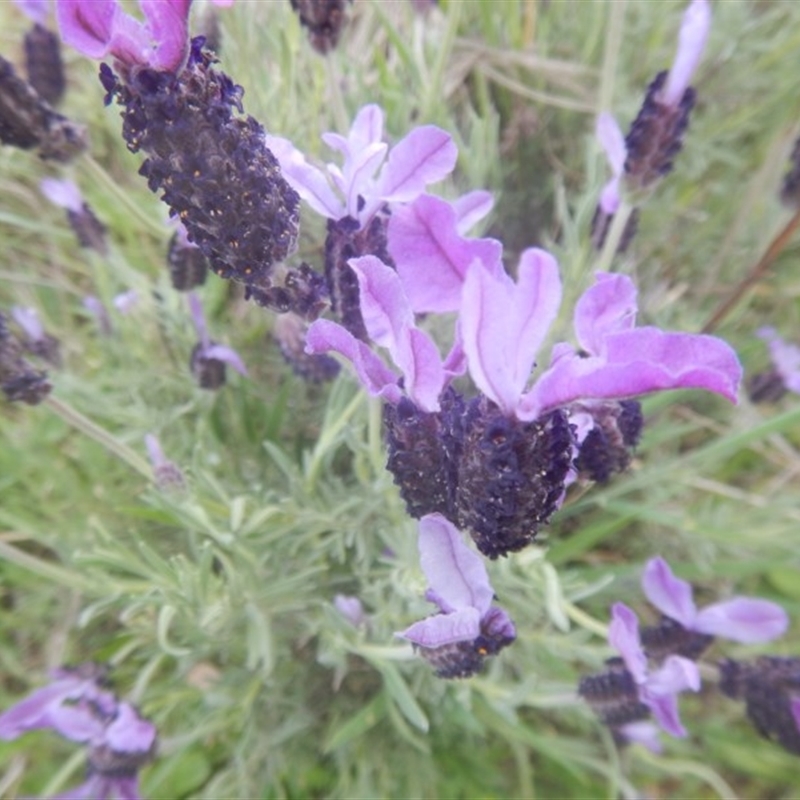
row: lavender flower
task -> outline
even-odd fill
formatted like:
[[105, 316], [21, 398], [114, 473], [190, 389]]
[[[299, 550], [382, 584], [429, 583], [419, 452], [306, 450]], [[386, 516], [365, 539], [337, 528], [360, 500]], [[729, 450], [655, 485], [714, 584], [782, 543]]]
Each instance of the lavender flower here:
[[483, 561], [464, 544], [458, 531], [446, 518], [437, 513], [422, 517], [419, 524], [419, 550], [422, 569], [430, 584], [425, 597], [439, 607], [439, 613], [416, 623], [397, 635], [412, 642], [423, 657], [433, 665], [439, 677], [450, 678], [469, 677], [481, 670], [487, 656], [496, 654], [516, 639], [516, 631], [513, 623], [504, 610], [491, 604], [494, 596]]
[[167, 259], [172, 286], [179, 291], [189, 291], [204, 284], [208, 273], [208, 261], [200, 248], [189, 240], [185, 226], [178, 220], [175, 226], [176, 230], [169, 243]]
[[287, 180], [314, 211], [329, 219], [325, 248], [326, 275], [333, 309], [339, 316], [344, 326], [357, 338], [366, 341], [367, 332], [361, 317], [358, 295], [358, 282], [349, 265], [351, 259], [367, 255], [376, 256], [389, 265], [394, 265], [387, 249], [386, 206], [411, 202], [422, 193], [428, 184], [440, 180], [452, 171], [456, 160], [457, 150], [449, 135], [435, 126], [424, 126], [414, 129], [390, 150], [383, 140], [383, 112], [378, 105], [367, 105], [359, 111], [346, 137], [330, 132], [322, 136], [326, 144], [344, 155], [342, 168], [329, 164], [326, 174], [307, 163], [304, 156], [287, 140], [277, 137], [267, 137], [267, 143], [277, 156]]
[[43, 100], [54, 106], [62, 99], [66, 86], [63, 63], [61, 55], [59, 38], [45, 26], [50, 10], [51, 4], [50, 0], [16, 0], [16, 4], [35, 24], [25, 35], [24, 43], [26, 66], [29, 82]]
[[51, 728], [64, 738], [88, 745], [88, 780], [82, 785], [59, 796], [63, 799], [110, 800], [138, 800], [138, 769], [153, 756], [156, 739], [156, 729], [150, 722], [141, 717], [136, 709], [128, 703], [119, 701], [116, 696], [104, 687], [104, 671], [96, 665], [87, 664], [75, 669], [63, 668], [54, 673], [52, 682], [0, 715], [0, 739], [14, 739], [30, 730]]
[[768, 343], [773, 367], [769, 370], [754, 376], [747, 385], [752, 402], [777, 401], [788, 391], [800, 393], [800, 346], [784, 341], [773, 327], [763, 327], [757, 331], [757, 335]]
[[788, 627], [788, 616], [780, 606], [767, 600], [738, 597], [709, 605], [699, 611], [695, 605], [690, 584], [676, 577], [664, 559], [657, 557], [647, 562], [642, 577], [642, 589], [647, 598], [666, 618], [659, 627], [643, 630], [642, 637], [647, 654], [655, 658], [663, 657], [665, 653], [675, 653], [695, 660], [715, 636], [743, 643], [757, 643], [769, 641], [784, 634]]
[[338, 594], [334, 596], [333, 604], [337, 611], [354, 627], [358, 628], [366, 623], [366, 616], [360, 598], [349, 595]]
[[0, 312], [0, 389], [9, 401], [13, 402], [20, 401], [30, 405], [35, 405], [41, 403], [52, 389], [45, 372], [34, 369], [28, 361], [22, 356], [23, 346], [20, 342], [8, 329], [5, 316]]
[[[203, 39], [195, 39], [190, 49], [187, 32], [188, 0], [141, 3], [146, 20], [142, 23], [123, 13], [115, 0], [59, 0], [59, 19], [64, 39], [92, 58], [114, 57], [119, 76], [106, 64], [101, 65], [100, 76], [108, 104], [114, 97], [123, 108], [123, 136], [132, 152], [144, 151], [148, 156], [140, 170], [152, 191], [161, 193], [170, 210], [186, 226], [189, 240], [202, 249], [213, 271], [221, 277], [242, 282], [255, 302], [284, 312], [296, 301], [290, 285], [275, 286], [276, 266], [294, 250], [298, 232], [298, 196], [284, 180], [275, 157], [266, 145], [264, 129], [253, 117], [235, 117], [234, 110], [242, 114], [242, 90], [229, 77], [213, 68], [215, 57], [202, 49]], [[306, 276], [300, 275], [296, 281], [302, 291], [296, 302], [308, 305]]]
[[45, 178], [40, 183], [40, 188], [45, 197], [55, 205], [65, 209], [69, 223], [75, 233], [81, 247], [93, 249], [99, 253], [105, 255], [108, 249], [106, 239], [107, 230], [105, 225], [98, 219], [91, 208], [84, 200], [78, 187], [73, 181], [50, 178]]
[[637, 685], [641, 701], [648, 706], [659, 724], [665, 731], [676, 737], [683, 737], [687, 734], [680, 722], [677, 707], [677, 694], [685, 690], [699, 691], [700, 677], [696, 665], [691, 661], [680, 656], [670, 655], [659, 669], [653, 672], [648, 670], [646, 656], [640, 642], [638, 620], [635, 613], [623, 603], [615, 603], [612, 607], [612, 621], [609, 627], [609, 642], [619, 653]]
[[95, 319], [101, 334], [105, 336], [110, 336], [113, 330], [111, 320], [105, 306], [99, 298], [92, 295], [90, 295], [83, 298], [82, 305]]
[[144, 438], [148, 454], [153, 470], [155, 485], [162, 491], [183, 491], [186, 487], [185, 476], [179, 467], [173, 462], [167, 459], [157, 437], [148, 433]]
[[59, 340], [45, 332], [35, 308], [14, 306], [11, 310], [12, 317], [25, 334], [25, 346], [28, 351], [56, 367], [60, 367], [62, 363]]
[[211, 341], [209, 336], [201, 302], [196, 293], [192, 292], [187, 296], [192, 318], [199, 340], [193, 349], [190, 361], [191, 370], [201, 389], [216, 390], [224, 384], [226, 379], [226, 364], [230, 366], [242, 375], [247, 376], [246, 367], [237, 352], [231, 348]]

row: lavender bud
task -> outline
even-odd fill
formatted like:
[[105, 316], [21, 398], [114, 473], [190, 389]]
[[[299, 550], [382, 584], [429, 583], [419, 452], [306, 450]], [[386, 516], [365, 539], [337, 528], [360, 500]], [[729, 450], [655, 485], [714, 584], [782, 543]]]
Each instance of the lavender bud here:
[[653, 185], [672, 170], [674, 159], [682, 147], [682, 138], [688, 126], [689, 116], [695, 102], [696, 94], [692, 87], [687, 87], [678, 104], [670, 105], [663, 103], [660, 96], [667, 79], [667, 70], [657, 75], [648, 88], [643, 105], [631, 127], [625, 141], [627, 153], [625, 164], [625, 180], [631, 190], [643, 190]]
[[35, 309], [14, 306], [11, 310], [11, 315], [19, 327], [23, 330], [25, 337], [23, 344], [26, 350], [32, 354], [46, 361], [56, 368], [62, 367], [62, 360], [60, 350], [60, 341], [55, 337], [46, 333], [42, 326]]
[[302, 26], [307, 28], [311, 45], [321, 54], [326, 54], [335, 48], [337, 44], [346, 20], [346, 0], [290, 0], [292, 8], [298, 15]]
[[719, 688], [722, 693], [731, 698], [745, 701], [747, 716], [761, 736], [779, 744], [789, 752], [800, 755], [800, 724], [798, 720], [800, 705], [800, 659], [762, 656], [751, 662], [737, 662], [729, 658], [719, 663], [720, 677]]
[[158, 489], [164, 492], [179, 492], [185, 490], [186, 484], [184, 475], [180, 468], [173, 462], [167, 459], [161, 447], [159, 440], [152, 434], [146, 434], [145, 442], [153, 470], [154, 480]]
[[106, 239], [107, 227], [102, 223], [88, 204], [84, 202], [78, 211], [67, 209], [67, 219], [75, 234], [81, 247], [95, 250], [102, 255], [108, 254], [108, 247]]
[[24, 149], [38, 148], [41, 158], [63, 162], [69, 161], [86, 149], [88, 142], [85, 128], [69, 120], [54, 110], [37, 92], [31, 85], [17, 76], [11, 63], [0, 57], [0, 142]]
[[[226, 365], [224, 361], [207, 355], [207, 348], [202, 342], [198, 342], [193, 349], [190, 359], [190, 370], [200, 388], [213, 391], [222, 387], [226, 381]], [[210, 342], [211, 347], [216, 343]]]
[[29, 82], [42, 99], [53, 106], [57, 106], [63, 97], [66, 87], [63, 61], [61, 57], [60, 40], [58, 36], [38, 23], [25, 35], [24, 43], [27, 73]]
[[377, 256], [385, 264], [394, 267], [394, 262], [388, 252], [387, 241], [388, 213], [379, 211], [362, 229], [356, 219], [350, 216], [328, 221], [325, 248], [325, 272], [330, 290], [332, 307], [339, 317], [341, 324], [362, 341], [370, 341], [361, 315], [358, 280], [347, 262], [352, 258], [367, 255]]
[[469, 531], [481, 552], [492, 559], [521, 549], [533, 541], [540, 528], [560, 506], [572, 458], [573, 436], [565, 411], [556, 410], [529, 424], [505, 417], [491, 402], [479, 397], [467, 409], [466, 432], [460, 464], [456, 499], [459, 525]]
[[108, 93], [107, 103], [114, 97], [123, 108], [123, 135], [131, 152], [144, 151], [148, 156], [140, 170], [152, 191], [162, 191], [162, 198], [185, 226], [192, 241], [199, 246], [209, 260], [211, 269], [220, 276], [262, 289], [270, 288], [273, 265], [286, 257], [295, 247], [299, 216], [299, 197], [283, 178], [277, 160], [265, 144], [263, 127], [252, 117], [234, 117], [233, 110], [242, 111], [241, 98], [243, 91], [224, 74], [212, 69], [213, 56], [201, 50], [202, 38], [193, 40], [189, 63], [179, 75], [142, 68], [131, 72], [129, 85], [123, 84], [105, 63], [100, 67], [100, 79]]

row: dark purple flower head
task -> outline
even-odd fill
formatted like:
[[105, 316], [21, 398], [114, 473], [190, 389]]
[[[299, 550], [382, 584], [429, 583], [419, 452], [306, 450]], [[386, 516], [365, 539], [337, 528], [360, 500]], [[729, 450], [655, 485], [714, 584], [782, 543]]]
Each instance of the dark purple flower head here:
[[393, 361], [402, 373], [402, 387], [399, 375], [387, 367], [368, 345], [357, 339], [342, 326], [327, 320], [318, 320], [310, 326], [306, 339], [306, 352], [313, 354], [334, 351], [351, 361], [361, 384], [371, 395], [380, 396], [395, 405], [406, 395], [418, 408], [428, 412], [438, 411], [440, 395], [450, 378], [463, 371], [460, 346], [456, 344], [444, 363], [435, 344], [429, 335], [416, 326], [413, 312], [397, 273], [374, 256], [365, 256], [349, 261], [359, 280], [361, 311], [368, 335], [374, 343], [387, 349]]
[[439, 181], [451, 172], [456, 163], [457, 149], [448, 133], [434, 126], [428, 125], [414, 129], [390, 149], [383, 139], [383, 111], [378, 105], [372, 104], [363, 107], [356, 116], [347, 136], [331, 132], [323, 134], [323, 141], [331, 148], [341, 153], [344, 160], [342, 167], [327, 164], [327, 174], [309, 164], [290, 141], [274, 136], [266, 137], [267, 146], [275, 153], [287, 181], [316, 212], [327, 218], [337, 220], [348, 216], [357, 220], [363, 227], [385, 203], [408, 203], [420, 195], [428, 184]]
[[110, 55], [124, 67], [144, 66], [177, 74], [185, 63], [189, 51], [188, 18], [191, 0], [140, 0], [140, 8], [145, 18], [143, 23], [123, 11], [118, 0], [57, 0], [57, 16], [63, 40], [90, 58], [103, 59]]
[[482, 559], [464, 543], [458, 530], [441, 514], [430, 514], [421, 519], [419, 525], [419, 546], [421, 566], [429, 584], [425, 597], [439, 607], [439, 613], [415, 623], [397, 635], [412, 642], [435, 668], [440, 677], [469, 677], [481, 669], [487, 655], [493, 655], [516, 639], [515, 626], [504, 610], [492, 604], [494, 594]]
[[60, 343], [58, 339], [46, 333], [39, 318], [38, 313], [34, 308], [14, 306], [11, 310], [11, 316], [24, 333], [25, 337], [24, 345], [28, 351], [42, 358], [54, 366], [60, 367], [62, 362], [60, 351]]
[[691, 661], [680, 656], [670, 655], [655, 672], [648, 669], [647, 657], [640, 642], [638, 619], [635, 613], [623, 603], [615, 603], [612, 608], [612, 619], [609, 629], [609, 642], [620, 654], [628, 671], [636, 684], [640, 701], [650, 709], [661, 728], [671, 735], [677, 737], [686, 737], [686, 732], [679, 719], [677, 704], [677, 694], [686, 690], [698, 691], [700, 687], [700, 676], [696, 665]]
[[463, 345], [471, 374], [479, 388], [507, 414], [523, 421], [536, 419], [549, 410], [588, 400], [620, 400], [660, 390], [680, 388], [700, 388], [719, 393], [735, 403], [741, 368], [737, 356], [729, 346], [716, 337], [664, 332], [654, 327], [634, 328], [637, 310], [635, 286], [626, 275], [598, 273], [596, 283], [581, 296], [574, 311], [575, 332], [580, 351], [565, 343], [555, 345], [550, 366], [526, 392], [536, 354], [557, 314], [561, 296], [561, 284], [555, 259], [543, 250], [531, 249], [521, 255], [517, 284], [507, 275], [497, 275], [473, 265], [466, 276], [460, 320]]
[[4, 314], [0, 312], [0, 389], [7, 399], [12, 402], [21, 401], [33, 406], [42, 402], [52, 389], [45, 372], [35, 369], [23, 356], [24, 345], [9, 329]]
[[694, 603], [692, 589], [689, 583], [676, 577], [664, 558], [657, 557], [647, 561], [642, 578], [642, 589], [650, 603], [666, 616], [680, 624], [686, 630], [710, 636], [721, 637], [748, 644], [766, 642], [783, 635], [788, 627], [788, 616], [782, 608], [773, 602], [756, 598], [736, 597], [698, 609]]

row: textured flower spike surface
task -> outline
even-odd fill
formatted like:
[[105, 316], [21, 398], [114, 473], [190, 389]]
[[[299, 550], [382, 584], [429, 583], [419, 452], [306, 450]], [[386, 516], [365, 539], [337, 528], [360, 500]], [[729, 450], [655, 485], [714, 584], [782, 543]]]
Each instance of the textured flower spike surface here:
[[514, 624], [503, 609], [492, 605], [494, 594], [482, 559], [467, 547], [455, 526], [438, 513], [422, 517], [419, 524], [419, 550], [422, 569], [429, 583], [426, 598], [439, 607], [439, 613], [416, 623], [397, 635], [412, 642], [423, 657], [433, 665], [439, 678], [469, 678], [481, 670], [487, 656], [496, 654], [516, 638]]
[[[267, 146], [263, 127], [251, 116], [241, 116], [243, 89], [214, 67], [215, 57], [203, 48], [203, 37], [188, 42], [187, 21], [191, 0], [141, 0], [142, 22], [123, 12], [116, 0], [58, 0], [58, 16], [63, 38], [89, 58], [112, 58], [117, 75], [108, 64], [101, 65], [100, 76], [108, 104], [114, 98], [123, 109], [123, 135], [131, 152], [144, 151], [148, 156], [140, 170], [152, 191], [161, 193], [161, 198], [186, 227], [189, 240], [201, 248], [216, 275], [246, 284], [247, 294], [259, 304], [282, 312], [324, 305], [321, 279], [311, 286], [306, 273], [288, 269], [279, 282], [275, 266], [293, 252], [298, 234], [299, 197], [283, 178], [277, 161]], [[309, 299], [309, 291], [320, 296]]]
[[58, 796], [63, 800], [139, 800], [138, 771], [154, 754], [157, 730], [150, 722], [141, 717], [132, 705], [121, 701], [103, 685], [103, 670], [92, 663], [76, 668], [62, 668], [54, 673], [52, 682], [0, 715], [0, 738], [10, 740], [32, 730], [49, 728], [68, 740], [85, 744], [88, 748], [88, 779], [84, 784]]

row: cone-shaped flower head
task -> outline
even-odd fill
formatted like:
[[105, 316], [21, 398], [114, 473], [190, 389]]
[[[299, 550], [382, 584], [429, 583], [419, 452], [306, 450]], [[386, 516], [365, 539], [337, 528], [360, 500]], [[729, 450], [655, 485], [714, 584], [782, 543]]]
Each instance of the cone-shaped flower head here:
[[515, 626], [504, 610], [491, 604], [494, 597], [483, 560], [464, 543], [458, 530], [441, 514], [432, 514], [421, 518], [419, 525], [419, 547], [421, 566], [429, 584], [425, 597], [439, 607], [439, 613], [415, 623], [397, 635], [410, 641], [419, 648], [421, 653], [436, 669], [439, 677], [468, 677], [480, 670], [487, 655], [493, 655], [516, 639]]
[[716, 637], [721, 637], [748, 644], [766, 642], [783, 635], [788, 627], [788, 616], [782, 608], [773, 602], [756, 598], [736, 597], [698, 609], [694, 602], [692, 589], [689, 583], [675, 576], [664, 558], [657, 557], [647, 561], [642, 578], [642, 589], [650, 603], [666, 616], [679, 623], [687, 630]]

